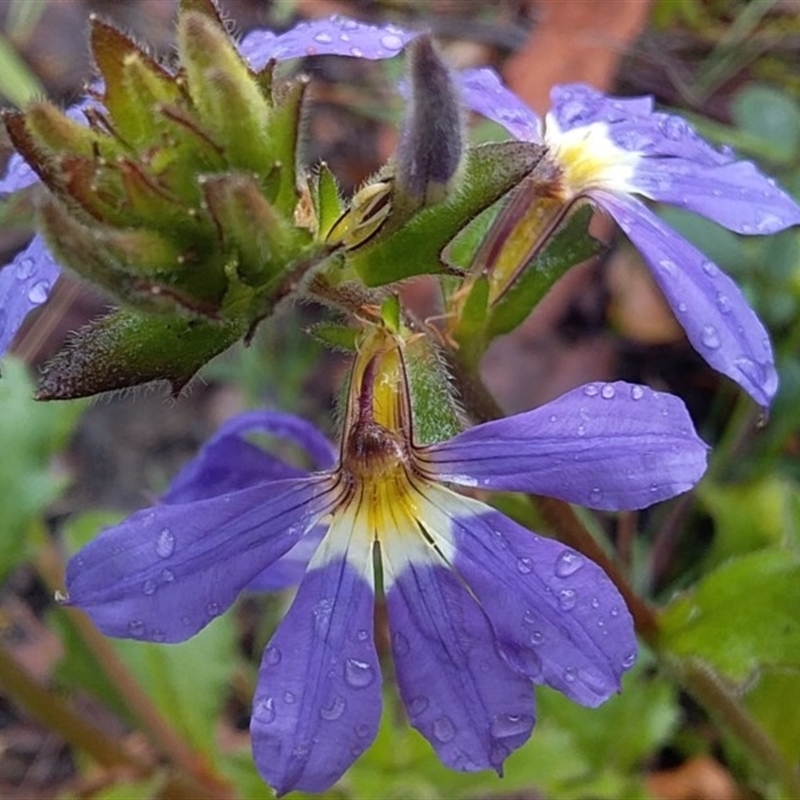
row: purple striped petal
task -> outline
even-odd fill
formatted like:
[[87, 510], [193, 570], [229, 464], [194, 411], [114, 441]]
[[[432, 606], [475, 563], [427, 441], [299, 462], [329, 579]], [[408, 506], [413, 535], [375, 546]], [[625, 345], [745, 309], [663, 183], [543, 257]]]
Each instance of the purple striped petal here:
[[290, 465], [244, 439], [242, 435], [251, 432], [264, 433], [287, 440], [305, 450], [312, 460], [314, 469], [321, 470], [331, 468], [335, 463], [337, 452], [329, 441], [315, 426], [296, 416], [272, 411], [250, 411], [239, 415], [225, 423], [203, 446], [196, 457], [183, 467], [160, 500], [164, 503], [172, 504], [190, 502], [246, 488], [263, 482], [304, 476], [306, 471]]
[[[327, 560], [326, 545], [321, 548], [290, 609], [263, 654], [253, 706], [251, 729], [254, 758], [261, 775], [280, 795], [293, 789], [316, 792], [329, 788], [373, 740], [377, 732], [382, 707], [380, 668], [373, 638], [374, 597], [371, 547], [362, 540], [358, 554], [349, 549], [346, 560], [339, 557]], [[330, 537], [336, 536], [338, 531], [331, 529]]]
[[39, 177], [21, 156], [17, 153], [13, 153], [9, 159], [5, 174], [0, 180], [0, 194], [8, 194], [28, 187], [39, 181]]
[[464, 105], [471, 110], [476, 112], [501, 125], [517, 139], [524, 141], [541, 142], [542, 138], [541, 120], [527, 105], [504, 85], [495, 71], [489, 68], [481, 68], [462, 71], [457, 77]]
[[25, 249], [16, 255], [11, 263], [0, 269], [0, 356], [7, 350], [29, 312], [45, 302], [60, 272], [60, 268], [51, 255], [42, 237], [37, 234]]
[[643, 159], [637, 167], [632, 182], [635, 189], [649, 198], [690, 210], [714, 221], [733, 231], [743, 234], [769, 234], [800, 223], [800, 208], [795, 200], [777, 186], [774, 180], [763, 175], [751, 162], [743, 161], [705, 168], [684, 158], [667, 159]]
[[[486, 617], [468, 590], [418, 534], [412, 531], [398, 531], [382, 540], [382, 555], [385, 573], [389, 578], [386, 596], [398, 686], [411, 723], [429, 741], [444, 764], [459, 771], [474, 771], [491, 767], [501, 774], [505, 758], [529, 739], [535, 720], [534, 700], [529, 680], [509, 667], [495, 647], [494, 634]], [[427, 525], [429, 519], [421, 514], [419, 523]]]
[[552, 107], [551, 111], [562, 131], [585, 126], [598, 122], [613, 123], [651, 114], [653, 109], [653, 98], [648, 96], [630, 98], [610, 97], [585, 84], [574, 83], [557, 86], [552, 89], [550, 94]]
[[674, 396], [656, 393], [645, 387], [620, 382], [603, 384], [587, 384], [537, 409], [470, 428], [448, 441], [428, 447], [425, 454], [441, 481], [496, 490], [522, 491], [554, 497], [591, 507], [611, 510], [641, 508], [691, 489], [705, 471], [707, 447], [697, 436], [683, 402]]
[[427, 522], [438, 527], [449, 523], [454, 539], [455, 554], [453, 565], [478, 600], [492, 624], [500, 653], [514, 669], [532, 681], [549, 685], [580, 703], [594, 708], [620, 689], [621, 675], [635, 662], [636, 644], [632, 620], [618, 591], [600, 568], [580, 554], [551, 539], [539, 537], [480, 502], [443, 490], [426, 495], [432, 505], [420, 512]]
[[622, 229], [641, 252], [666, 299], [695, 349], [712, 367], [735, 381], [761, 406], [768, 407], [777, 390], [778, 382], [772, 350], [767, 331], [748, 304], [737, 285], [711, 261], [635, 199], [607, 192], [592, 192], [594, 199], [615, 218]]
[[247, 591], [260, 592], [278, 592], [298, 585], [305, 575], [310, 561], [327, 531], [327, 525], [317, 525], [300, 539], [298, 543], [276, 561], [256, 576], [246, 587]]
[[328, 477], [276, 481], [193, 503], [159, 506], [138, 512], [122, 523], [105, 531], [71, 558], [67, 566], [66, 583], [69, 604], [84, 609], [103, 632], [114, 636], [172, 642], [188, 639], [231, 605], [238, 594], [258, 573], [294, 546], [338, 500]]
[[393, 58], [419, 33], [402, 29], [392, 24], [381, 26], [367, 24], [342, 16], [334, 16], [301, 23], [283, 34], [277, 35], [269, 31], [257, 30], [246, 35], [239, 44], [240, 53], [249, 61], [252, 68], [259, 71], [272, 59], [279, 61], [317, 55], [340, 55], [373, 60]]

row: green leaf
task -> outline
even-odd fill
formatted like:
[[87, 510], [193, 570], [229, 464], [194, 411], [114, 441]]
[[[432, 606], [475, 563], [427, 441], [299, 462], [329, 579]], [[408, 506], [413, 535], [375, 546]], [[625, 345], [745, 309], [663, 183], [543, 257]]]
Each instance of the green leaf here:
[[788, 763], [797, 764], [800, 759], [800, 703], [787, 702], [787, 698], [796, 698], [800, 696], [800, 664], [790, 668], [771, 669], [767, 668], [760, 671], [755, 681], [747, 687], [743, 698], [745, 706], [777, 745]]
[[774, 667], [796, 667], [800, 650], [800, 619], [796, 613], [800, 603], [800, 555], [794, 551], [776, 548], [733, 559], [705, 577], [695, 589], [672, 602], [662, 616], [662, 647], [677, 656], [690, 656], [702, 659], [733, 681], [742, 681], [766, 666]]
[[482, 211], [490, 206], [531, 172], [541, 160], [543, 149], [539, 146], [516, 141], [475, 147], [468, 151], [460, 188], [444, 202], [422, 209], [398, 229], [393, 229], [390, 217], [381, 229], [364, 244], [348, 253], [348, 261], [368, 286], [379, 286], [419, 274], [435, 274], [446, 270], [440, 256], [447, 243]]
[[35, 99], [45, 97], [45, 91], [35, 74], [19, 56], [7, 38], [0, 34], [0, 95], [19, 107]]
[[556, 281], [571, 267], [597, 254], [601, 245], [588, 235], [587, 228], [593, 212], [589, 206], [584, 206], [575, 213], [559, 228], [543, 250], [522, 272], [517, 280], [492, 308], [488, 328], [491, 338], [507, 333], [512, 330], [524, 320]]
[[42, 511], [59, 493], [63, 484], [50, 471], [51, 457], [60, 451], [74, 427], [83, 408], [83, 404], [60, 405], [56, 406], [37, 403], [33, 398], [33, 386], [23, 363], [8, 356], [2, 363], [2, 378], [0, 384], [0, 440], [3, 454], [0, 460], [0, 561], [0, 583], [10, 570], [25, 560], [31, 553], [32, 542], [29, 536], [31, 524]]

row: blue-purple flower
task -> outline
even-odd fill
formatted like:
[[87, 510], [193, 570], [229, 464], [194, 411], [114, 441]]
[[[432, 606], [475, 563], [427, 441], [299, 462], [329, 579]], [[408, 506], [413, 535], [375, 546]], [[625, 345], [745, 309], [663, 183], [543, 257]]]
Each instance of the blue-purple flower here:
[[[254, 70], [262, 69], [270, 60], [280, 61], [315, 55], [340, 55], [366, 59], [381, 59], [395, 57], [417, 33], [402, 30], [394, 25], [375, 26], [336, 16], [300, 24], [280, 35], [264, 30], [253, 31], [242, 39], [238, 48]], [[26, 248], [16, 255], [10, 263], [0, 267], [0, 356], [7, 350], [28, 313], [45, 301], [61, 271], [42, 236], [37, 234]], [[18, 153], [10, 159], [5, 175], [0, 178], [0, 196], [22, 190], [38, 182], [38, 176]], [[102, 86], [96, 82], [89, 97], [67, 110], [67, 115], [74, 120], [86, 124], [86, 109], [104, 110], [98, 98], [102, 93]]]
[[[531, 682], [548, 684], [583, 705], [596, 706], [619, 690], [621, 675], [634, 664], [636, 647], [631, 618], [617, 589], [597, 565], [557, 541], [537, 536], [478, 499], [450, 489], [521, 491], [545, 494], [600, 509], [640, 508], [690, 489], [704, 472], [706, 452], [680, 400], [626, 383], [588, 384], [539, 409], [472, 428], [444, 442], [422, 446], [416, 443], [404, 343], [382, 329], [372, 329], [363, 340], [353, 367], [339, 455], [311, 425], [288, 415], [254, 411], [224, 426], [177, 478], [161, 503], [104, 532], [71, 559], [66, 572], [67, 602], [85, 610], [104, 633], [162, 643], [186, 640], [226, 610], [242, 590], [254, 586], [276, 588], [300, 581], [294, 601], [263, 654], [253, 705], [251, 728], [254, 757], [262, 776], [280, 793], [295, 789], [319, 791], [333, 784], [375, 737], [381, 712], [381, 677], [374, 633], [375, 577], [373, 555], [379, 549], [398, 688], [411, 724], [421, 732], [445, 764], [457, 770], [501, 769], [505, 758], [528, 739], [536, 718]], [[307, 450], [318, 471], [307, 473], [271, 457], [246, 440], [247, 431], [264, 431], [293, 440]]]
[[750, 162], [736, 160], [730, 151], [719, 151], [710, 146], [680, 117], [654, 111], [651, 97], [625, 98], [608, 97], [586, 85], [567, 85], [552, 89], [553, 106], [543, 122], [488, 69], [464, 71], [460, 77], [464, 104], [506, 128], [516, 139], [546, 143], [551, 157], [562, 170], [558, 197], [567, 205], [584, 196], [609, 213], [643, 255], [655, 279], [693, 346], [711, 366], [734, 380], [762, 406], [769, 405], [777, 389], [778, 381], [768, 334], [735, 283], [710, 260], [652, 213], [635, 195], [674, 205], [698, 213], [740, 234], [769, 234], [800, 223], [800, 206]]

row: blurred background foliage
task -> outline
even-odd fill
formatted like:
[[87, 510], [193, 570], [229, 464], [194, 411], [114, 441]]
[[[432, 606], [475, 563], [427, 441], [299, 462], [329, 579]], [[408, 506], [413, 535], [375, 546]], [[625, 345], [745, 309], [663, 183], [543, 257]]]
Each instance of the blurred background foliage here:
[[[695, 492], [641, 513], [581, 515], [645, 601], [659, 609], [660, 630], [617, 696], [598, 710], [583, 709], [547, 689], [537, 689], [539, 720], [531, 741], [507, 761], [506, 776], [456, 774], [439, 765], [426, 742], [406, 724], [386, 663], [385, 711], [379, 738], [329, 794], [330, 798], [711, 798], [715, 799], [800, 797], [800, 491], [800, 231], [747, 241], [687, 213], [672, 211], [663, 215], [740, 283], [773, 335], [782, 387], [768, 418], [694, 356], [631, 250], [623, 244], [571, 271], [523, 326], [498, 344], [484, 367], [486, 380], [509, 411], [532, 407], [584, 381], [625, 377], [684, 397], [703, 436], [714, 447], [709, 473]], [[168, 402], [158, 391], [103, 399], [95, 403], [34, 403], [29, 373], [54, 351], [66, 332], [104, 308], [105, 300], [64, 280], [52, 300], [25, 330], [2, 367], [0, 409], [0, 796], [8, 798], [270, 798], [249, 757], [249, 706], [261, 649], [291, 598], [249, 595], [192, 641], [172, 647], [103, 639], [80, 614], [52, 603], [66, 556], [122, 515], [150, 501], [220, 422], [247, 407], [263, 405], [302, 413], [332, 432], [331, 411], [344, 363], [304, 333], [320, 316], [305, 306], [265, 327], [250, 348], [237, 348], [213, 362], [182, 398]], [[610, 92], [654, 94], [660, 104], [685, 114], [705, 136], [753, 160], [800, 196], [800, 5], [794, 0], [603, 0], [508, 0], [391, 0], [347, 3], [324, 0], [233, 0], [222, 4], [239, 29], [288, 26], [303, 16], [345, 12], [359, 17], [428, 25], [444, 38], [449, 58], [459, 65], [493, 62], [523, 97], [536, 98], [548, 88], [532, 85], [555, 66], [566, 81], [581, 77]], [[45, 93], [65, 103], [75, 98], [88, 71], [83, 33], [90, 10], [108, 15], [168, 56], [171, 46], [173, 4], [167, 0], [107, 2], [7, 0], [0, 9], [0, 97], [9, 107]], [[311, 161], [324, 157], [348, 188], [355, 187], [391, 153], [396, 108], [372, 90], [399, 75], [398, 64], [379, 66], [331, 60], [306, 65], [319, 84], [307, 126], [306, 153]], [[0, 205], [0, 249], [8, 256], [23, 242], [31, 220], [23, 199]], [[423, 278], [404, 287], [404, 300], [426, 313], [432, 305], [432, 285]], [[547, 50], [552, 31], [560, 35], [557, 51]], [[589, 35], [575, 20], [596, 26]]]

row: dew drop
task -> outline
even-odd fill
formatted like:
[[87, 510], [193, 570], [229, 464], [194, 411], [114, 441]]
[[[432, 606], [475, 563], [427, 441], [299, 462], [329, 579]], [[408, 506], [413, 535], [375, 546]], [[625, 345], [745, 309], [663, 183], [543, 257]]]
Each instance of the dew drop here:
[[673, 275], [677, 273], [677, 268], [675, 262], [669, 259], [665, 258], [660, 260], [660, 265], [668, 274]]
[[557, 415], [553, 414], [554, 415], [551, 415], [549, 419], [551, 423], [554, 423], [558, 420]]
[[755, 384], [760, 385], [765, 384], [767, 376], [765, 366], [758, 363], [746, 356], [741, 356], [734, 361], [737, 368], [748, 378]]
[[346, 707], [346, 702], [344, 698], [336, 695], [328, 705], [320, 709], [319, 716], [323, 719], [329, 721], [333, 721], [341, 717]]
[[591, 600], [591, 608], [596, 609], [600, 607], [600, 602], [598, 598], [594, 596]]
[[492, 540], [495, 545], [496, 546], [501, 549], [506, 549], [508, 546], [505, 536], [502, 531], [498, 530], [492, 530], [493, 535]]
[[170, 583], [174, 582], [175, 578], [174, 572], [170, 569], [166, 568], [161, 571], [161, 578], [162, 582], [166, 583]]
[[571, 589], [564, 589], [559, 591], [557, 595], [559, 608], [564, 611], [569, 611], [575, 608], [577, 601], [577, 595], [575, 591]]
[[264, 655], [264, 663], [270, 666], [274, 666], [280, 663], [282, 659], [282, 654], [279, 648], [271, 645], [266, 648]]
[[350, 52], [353, 57], [359, 58], [363, 57], [363, 52], [360, 47], [356, 47], [355, 46], [350, 48]]
[[537, 646], [541, 645], [544, 640], [544, 634], [540, 631], [537, 630], [532, 633], [529, 640], [532, 645]]
[[143, 636], [145, 632], [145, 623], [141, 620], [134, 620], [129, 623], [128, 628], [129, 635], [135, 638], [139, 638]]
[[314, 618], [315, 631], [321, 637], [325, 636], [329, 627], [331, 614], [333, 609], [333, 600], [326, 598], [315, 605], [312, 611]]
[[166, 634], [164, 630], [158, 629], [154, 629], [151, 634], [151, 641], [158, 643], [163, 643], [166, 639]]
[[154, 594], [156, 590], [157, 586], [155, 581], [148, 579], [143, 583], [142, 587], [142, 591], [145, 595], [150, 596]]
[[316, 34], [313, 38], [315, 41], [321, 44], [329, 44], [334, 40], [330, 34], [323, 32]]
[[425, 712], [429, 706], [429, 699], [422, 695], [412, 698], [408, 705], [408, 709], [410, 716], [415, 717]]
[[566, 578], [578, 572], [584, 565], [585, 560], [584, 557], [574, 551], [568, 550], [564, 550], [556, 561], [555, 570], [555, 575], [560, 578]]
[[683, 302], [682, 302], [678, 304], [678, 311], [683, 314], [687, 313], [688, 308], [687, 304]]
[[716, 277], [719, 273], [719, 269], [714, 262], [709, 260], [705, 260], [702, 265], [702, 269], [704, 273], [710, 277]]
[[255, 702], [253, 710], [253, 713], [257, 721], [266, 724], [268, 724], [274, 721], [275, 717], [274, 701], [272, 697], [262, 697]]
[[587, 397], [594, 397], [598, 395], [599, 391], [595, 384], [589, 384], [583, 387], [583, 392]]
[[577, 669], [574, 667], [567, 667], [563, 673], [563, 677], [566, 682], [571, 684], [575, 682], [577, 678]]
[[361, 629], [357, 631], [356, 637], [358, 641], [367, 641], [369, 638], [369, 633], [366, 629]]
[[344, 677], [347, 684], [354, 688], [365, 688], [371, 685], [375, 679], [375, 673], [373, 668], [369, 663], [356, 660], [357, 659], [347, 659], [345, 663], [344, 672]]
[[369, 736], [370, 732], [370, 727], [366, 724], [362, 723], [355, 727], [355, 731], [356, 735], [362, 738]]
[[521, 557], [523, 558], [518, 559], [516, 564], [518, 572], [521, 574], [529, 574], [532, 569], [532, 562], [530, 558], [526, 557]]
[[624, 656], [622, 663], [623, 668], [627, 669], [631, 668], [634, 664], [636, 660], [636, 654], [634, 650]]
[[217, 617], [220, 613], [220, 607], [218, 603], [214, 602], [209, 602], [206, 607], [207, 614], [211, 617]]
[[526, 733], [531, 729], [533, 722], [531, 715], [519, 714], [498, 714], [494, 716], [490, 725], [490, 732], [493, 737], [500, 738], [506, 738]]
[[398, 50], [402, 48], [403, 42], [399, 36], [392, 34], [388, 34], [380, 37], [380, 44], [388, 50]]
[[602, 490], [598, 486], [591, 489], [589, 496], [589, 503], [596, 504], [600, 502], [603, 496]]
[[436, 719], [433, 724], [433, 735], [440, 743], [446, 743], [450, 741], [455, 737], [456, 731], [455, 725], [450, 718], [446, 716], [443, 716]]
[[50, 284], [46, 281], [38, 281], [28, 290], [28, 300], [32, 303], [37, 304], [41, 304], [47, 299], [50, 287]]
[[29, 257], [22, 258], [16, 266], [16, 275], [17, 279], [23, 281], [29, 278], [33, 275], [35, 267], [35, 263], [33, 259]]
[[157, 555], [161, 558], [168, 558], [173, 554], [175, 547], [175, 539], [174, 535], [169, 528], [163, 528], [156, 537], [155, 547]]
[[532, 609], [527, 609], [523, 615], [523, 621], [530, 624], [536, 622], [537, 616]]
[[612, 399], [615, 395], [615, 387], [610, 384], [605, 384], [601, 390], [601, 394], [602, 398], [607, 399]]
[[294, 693], [288, 691], [283, 694], [283, 699], [285, 703], [290, 705], [295, 703], [296, 697]]
[[730, 300], [728, 296], [721, 292], [718, 292], [716, 296], [716, 303], [717, 307], [722, 314], [729, 314], [732, 309], [732, 305]]
[[396, 632], [392, 638], [394, 655], [400, 657], [407, 655], [410, 650], [410, 645], [406, 636], [400, 632]]
[[576, 431], [578, 436], [585, 436], [586, 432], [586, 425], [582, 424], [578, 426], [577, 431]]
[[617, 617], [619, 615], [619, 611], [618, 607], [614, 606], [613, 606], [610, 611], [610, 615], [613, 617]]
[[703, 326], [701, 334], [701, 342], [706, 347], [713, 350], [718, 349], [721, 345], [721, 341], [717, 330], [712, 324], [707, 324]]
[[631, 398], [635, 401], [641, 400], [644, 395], [644, 390], [640, 385], [635, 385], [631, 387], [630, 394]]

